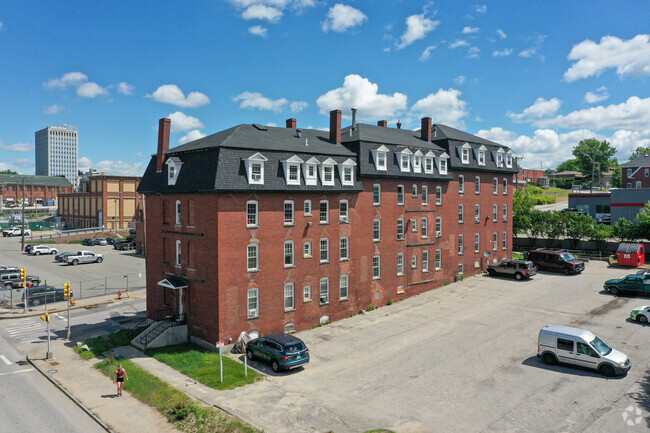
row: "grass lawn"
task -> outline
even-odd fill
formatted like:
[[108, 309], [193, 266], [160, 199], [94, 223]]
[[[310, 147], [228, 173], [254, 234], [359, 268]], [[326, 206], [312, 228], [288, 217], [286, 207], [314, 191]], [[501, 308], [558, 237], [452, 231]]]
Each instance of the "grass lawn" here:
[[[75, 346], [74, 349], [83, 359], [89, 359], [101, 356], [101, 354], [110, 351], [117, 347], [128, 345], [130, 342], [137, 334], [131, 336], [131, 330], [121, 329], [110, 334], [108, 340], [102, 337], [91, 338], [84, 343], [91, 349], [87, 351], [83, 351], [80, 346]], [[144, 330], [143, 327], [140, 332]]]
[[259, 431], [243, 422], [224, 413], [215, 408], [204, 404], [193, 399], [188, 395], [141, 368], [127, 359], [119, 358], [110, 358], [96, 364], [96, 368], [112, 380], [114, 372], [117, 368], [118, 364], [122, 364], [129, 376], [129, 380], [124, 382], [124, 389], [142, 402], [156, 409], [172, 423], [176, 429], [190, 433], [255, 433]]
[[219, 354], [191, 344], [178, 345], [146, 350], [145, 353], [205, 385], [215, 389], [222, 390], [232, 389], [262, 380], [262, 376], [252, 369], [248, 368], [248, 377], [245, 377], [244, 367], [245, 366], [223, 355], [224, 383], [220, 383]]

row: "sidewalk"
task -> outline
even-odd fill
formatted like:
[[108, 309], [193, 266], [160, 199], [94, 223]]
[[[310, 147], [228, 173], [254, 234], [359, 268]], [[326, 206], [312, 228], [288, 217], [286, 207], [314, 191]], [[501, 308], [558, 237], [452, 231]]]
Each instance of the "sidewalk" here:
[[80, 401], [87, 408], [101, 419], [115, 432], [122, 433], [138, 432], [145, 433], [178, 433], [169, 423], [166, 418], [153, 408], [132, 397], [125, 390], [122, 397], [116, 397], [116, 386], [112, 383], [112, 379], [108, 378], [94, 368], [93, 363], [82, 359], [71, 347], [72, 343], [62, 339], [54, 339], [52, 343], [53, 360], [45, 360], [44, 346], [34, 348], [29, 354], [30, 359]]

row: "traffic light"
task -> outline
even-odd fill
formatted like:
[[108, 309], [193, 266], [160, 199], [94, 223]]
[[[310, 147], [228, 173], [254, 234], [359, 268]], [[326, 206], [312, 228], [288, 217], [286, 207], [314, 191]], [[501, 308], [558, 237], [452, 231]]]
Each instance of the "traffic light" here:
[[70, 284], [71, 283], [65, 283], [64, 286], [64, 296], [67, 297], [71, 297]]
[[49, 313], [44, 314], [46, 315], [39, 317], [45, 322], [50, 323], [50, 320]]
[[71, 303], [69, 304], [73, 306], [77, 304], [77, 303], [74, 299], [70, 298], [69, 301]]
[[25, 268], [21, 268], [20, 271], [20, 278], [22, 281], [26, 281], [26, 270]]

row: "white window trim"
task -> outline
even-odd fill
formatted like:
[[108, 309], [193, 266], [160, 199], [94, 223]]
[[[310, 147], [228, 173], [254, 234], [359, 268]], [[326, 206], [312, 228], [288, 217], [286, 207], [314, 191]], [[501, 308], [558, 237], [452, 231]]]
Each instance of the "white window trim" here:
[[435, 198], [436, 196], [435, 202], [436, 206], [441, 206], [442, 204], [443, 193], [442, 192], [442, 187], [440, 186], [436, 186], [435, 193]]
[[[321, 163], [320, 170], [321, 184], [325, 186], [334, 186], [335, 182], [334, 177], [334, 166], [338, 163], [330, 157]], [[331, 170], [331, 180], [327, 181], [325, 178], [325, 173], [328, 168]]]
[[[329, 201], [327, 200], [321, 200], [319, 203], [319, 223], [322, 225], [326, 225], [330, 223], [330, 212]], [[326, 204], [326, 208], [327, 208], [325, 212], [326, 219], [324, 220], [322, 219], [321, 210], [321, 206], [322, 204]]]
[[[246, 226], [249, 228], [254, 228], [259, 227], [259, 205], [257, 201], [251, 200], [246, 202], [246, 214], [247, 222]], [[254, 204], [255, 208], [255, 223], [251, 224], [248, 218], [249, 212], [248, 214], [248, 209], [250, 204]]]
[[313, 251], [312, 250], [312, 243], [309, 241], [307, 241], [303, 243], [303, 257], [306, 258], [312, 258]]
[[[248, 184], [257, 184], [264, 185], [264, 163], [269, 160], [263, 155], [259, 153], [256, 153], [248, 158], [244, 158], [248, 180]], [[253, 179], [252, 174], [252, 169], [254, 164], [260, 164], [260, 179]]]
[[[294, 241], [285, 241], [284, 243], [283, 258], [284, 268], [291, 268], [295, 267], [295, 246]], [[290, 246], [291, 250], [291, 256], [290, 254], [291, 263], [287, 264], [286, 262], [287, 254], [287, 246]]]
[[182, 212], [181, 205], [182, 207], [181, 202], [180, 200], [176, 200], [175, 203], [175, 225], [177, 226], [181, 226], [181, 210]]
[[480, 195], [481, 193], [481, 181], [480, 176], [476, 176], [475, 179], [475, 195]]
[[[376, 255], [372, 257], [372, 279], [375, 280], [381, 279], [381, 257], [380, 255]], [[375, 267], [375, 259], [377, 259], [377, 267]], [[377, 269], [377, 275], [375, 275], [375, 269]]]
[[464, 224], [464, 204], [459, 204], [458, 211], [458, 220], [459, 224]]
[[[295, 155], [286, 160], [282, 161], [284, 170], [286, 185], [300, 185], [301, 173], [301, 166], [305, 161]], [[291, 168], [296, 168], [296, 179], [290, 179]]]
[[481, 221], [480, 208], [480, 204], [475, 204], [475, 223], [480, 223]]
[[463, 255], [464, 253], [464, 236], [463, 234], [459, 234], [458, 237], [458, 255]]
[[312, 205], [311, 200], [305, 200], [303, 204], [304, 216], [311, 216], [312, 214]]
[[[405, 206], [405, 189], [404, 185], [398, 185], [397, 188], [397, 205], [403, 206], [404, 204]], [[401, 195], [401, 202], [400, 200], [400, 196]], [[401, 194], [400, 194], [400, 190], [401, 190]]]
[[398, 253], [397, 256], [397, 276], [403, 276], [404, 274], [404, 254], [402, 253]]
[[[387, 165], [389, 150], [386, 146], [383, 145], [378, 148], [370, 151], [372, 152], [374, 164], [377, 171], [387, 171]], [[383, 164], [380, 164], [380, 153], [383, 157]]]
[[[330, 261], [330, 252], [329, 239], [327, 238], [321, 238], [319, 241], [319, 262], [322, 263], [329, 263]], [[323, 248], [323, 241], [325, 241], [326, 248], [324, 251]], [[322, 254], [324, 252], [326, 253], [326, 257], [324, 260]]]
[[465, 190], [465, 182], [464, 175], [459, 175], [458, 178], [458, 186], [459, 184], [458, 190], [459, 194], [464, 194]]
[[434, 173], [435, 161], [434, 163], [435, 158], [435, 154], [430, 151], [425, 154], [424, 161], [424, 172], [427, 174], [432, 174]]
[[435, 260], [434, 267], [436, 271], [442, 270], [442, 250], [440, 249], [436, 249], [435, 254]]
[[[442, 217], [436, 217], [436, 237], [438, 238], [442, 237]], [[440, 228], [440, 230], [438, 230], [438, 225]]]
[[168, 176], [167, 180], [169, 185], [175, 185], [180, 173], [183, 163], [178, 157], [169, 157], [166, 162], [168, 169]]
[[459, 156], [462, 164], [469, 164], [470, 161], [471, 147], [466, 141], [459, 149]]
[[175, 266], [177, 267], [181, 267], [182, 265], [182, 247], [181, 240], [176, 240], [175, 245], [176, 246], [175, 253]]
[[498, 195], [499, 186], [499, 182], [497, 177], [494, 177], [493, 180], [493, 195]]
[[311, 286], [309, 285], [305, 285], [303, 288], [303, 302], [310, 302], [312, 299], [312, 293]]
[[428, 250], [424, 250], [422, 253], [422, 272], [424, 273], [429, 272], [429, 261], [430, 259]]
[[492, 216], [493, 222], [498, 222], [498, 206], [497, 204], [493, 204], [493, 214]]
[[[293, 200], [285, 200], [283, 206], [283, 216], [284, 226], [294, 226], [295, 224], [295, 205]], [[289, 221], [286, 220], [286, 213], [287, 205], [291, 205], [291, 220]]]
[[[372, 229], [373, 233], [373, 242], [380, 242], [381, 240], [381, 220], [379, 219], [374, 219], [373, 221], [373, 225]], [[377, 226], [377, 231], [379, 236], [377, 237], [375, 237], [375, 223]]]
[[507, 178], [503, 178], [503, 183], [502, 187], [503, 191], [503, 195], [507, 195], [508, 193], [508, 180]]
[[[340, 261], [349, 261], [350, 259], [350, 244], [349, 237], [342, 237], [340, 238], [339, 247]], [[346, 244], [345, 252], [345, 256], [344, 257], [342, 253], [343, 251], [342, 244], [344, 240]]]
[[[320, 305], [324, 305], [329, 304], [330, 300], [330, 291], [329, 278], [325, 277], [320, 279], [319, 284], [319, 299]], [[323, 283], [325, 283], [326, 290], [325, 295], [324, 297], [323, 294]]]
[[427, 206], [429, 203], [428, 190], [428, 186], [424, 185], [422, 185], [420, 189], [421, 189], [422, 204], [423, 206]]
[[[348, 275], [346, 274], [342, 274], [339, 279], [339, 299], [341, 300], [345, 300], [349, 299], [349, 282], [350, 280]], [[345, 296], [343, 296], [342, 291], [345, 286]], [[345, 280], [345, 284], [343, 284], [344, 279]]]
[[[342, 223], [349, 223], [349, 204], [348, 200], [340, 200], [339, 203], [339, 222]], [[342, 204], [345, 204], [345, 213], [341, 213], [341, 208]]]
[[405, 230], [404, 219], [402, 218], [398, 218], [397, 221], [397, 240], [404, 240], [405, 238]]
[[428, 217], [422, 217], [421, 220], [420, 228], [421, 230], [421, 238], [427, 238], [429, 237], [428, 232], [429, 234], [428, 225]]
[[[246, 253], [247, 251], [246, 258], [247, 268], [247, 272], [257, 272], [260, 270], [259, 257], [259, 244], [248, 244], [247, 246]], [[254, 247], [255, 249], [255, 267], [251, 268], [248, 266], [249, 262], [249, 258], [248, 251], [250, 247]]]
[[401, 172], [410, 172], [411, 170], [411, 157], [412, 153], [409, 149], [405, 149], [398, 153], [399, 157], [399, 167]]
[[[249, 319], [258, 318], [260, 315], [260, 307], [259, 288], [252, 288], [247, 291], [247, 318]], [[255, 300], [255, 308], [251, 309], [250, 306], [250, 301], [254, 298]]]
[[[446, 175], [448, 172], [448, 163], [449, 155], [445, 153], [444, 153], [437, 158], [438, 171], [440, 175]], [[443, 162], [444, 159], [444, 168], [442, 163]]]
[[[307, 185], [313, 186], [318, 184], [318, 167], [320, 162], [317, 158], [313, 157], [303, 163], [303, 169], [306, 186]], [[309, 174], [311, 168], [313, 168], [313, 175]]]
[[[373, 206], [380, 206], [381, 204], [381, 184], [373, 184]], [[377, 197], [378, 201], [375, 201], [375, 190], [376, 188], [378, 192]]]
[[[284, 311], [286, 312], [291, 311], [295, 311], [295, 286], [293, 282], [289, 282], [291, 283], [285, 283], [284, 286]], [[291, 301], [291, 305], [287, 307], [287, 300], [290, 299]], [[289, 289], [289, 291], [290, 295], [288, 299], [287, 293], [287, 289]]]
[[[357, 165], [355, 161], [351, 159], [348, 159], [339, 165], [339, 172], [342, 185], [347, 186], [353, 186], [355, 181], [355, 172], [354, 167]], [[345, 180], [345, 170], [349, 167], [351, 174], [351, 178], [349, 181]]]

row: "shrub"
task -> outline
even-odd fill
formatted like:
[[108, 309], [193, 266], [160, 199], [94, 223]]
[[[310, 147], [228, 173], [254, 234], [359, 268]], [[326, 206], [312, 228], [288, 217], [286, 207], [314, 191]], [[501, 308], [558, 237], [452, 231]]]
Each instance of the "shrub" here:
[[366, 311], [372, 311], [377, 308], [375, 307], [377, 306], [375, 306], [371, 304], [372, 305], [369, 305], [366, 309]]
[[389, 298], [387, 302], [387, 305], [392, 305], [393, 303], [393, 299], [391, 298]]

